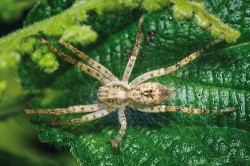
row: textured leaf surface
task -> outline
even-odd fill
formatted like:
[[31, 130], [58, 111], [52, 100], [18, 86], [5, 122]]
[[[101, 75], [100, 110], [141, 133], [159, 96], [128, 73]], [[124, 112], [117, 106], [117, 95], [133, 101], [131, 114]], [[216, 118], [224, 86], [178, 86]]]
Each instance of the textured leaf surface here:
[[[57, 117], [47, 116], [36, 116], [32, 119], [40, 130], [41, 141], [53, 143], [56, 147], [68, 146], [75, 157], [84, 165], [181, 165], [185, 164], [192, 165], [207, 164], [212, 165], [233, 164], [245, 165], [250, 164], [250, 135], [249, 131], [250, 107], [250, 51], [249, 34], [250, 3], [242, 0], [234, 1], [219, 1], [207, 0], [206, 3], [209, 11], [216, 13], [227, 23], [231, 24], [242, 32], [240, 40], [236, 43], [230, 44], [223, 42], [217, 45], [198, 59], [175, 73], [151, 80], [176, 88], [176, 96], [170, 100], [166, 101], [165, 104], [207, 109], [215, 109], [233, 107], [238, 110], [231, 113], [208, 115], [190, 115], [179, 113], [169, 113], [149, 114], [127, 109], [126, 114], [128, 121], [128, 129], [119, 149], [112, 149], [107, 141], [117, 135], [120, 126], [118, 122], [116, 112], [102, 119], [75, 126], [50, 127], [46, 124], [55, 119], [66, 119], [81, 116], [79, 115], [70, 115]], [[132, 78], [150, 70], [172, 65], [213, 40], [210, 35], [199, 28], [193, 22], [183, 21], [177, 21], [169, 19], [171, 15], [167, 10], [159, 13], [147, 14], [143, 25], [144, 42], [141, 47], [141, 52], [132, 74]], [[59, 61], [65, 65], [57, 72], [49, 76], [45, 74], [34, 71], [34, 65], [30, 64], [23, 65], [20, 74], [27, 85], [33, 86], [39, 93], [32, 101], [32, 108], [57, 108], [80, 104], [97, 103], [96, 91], [100, 85], [97, 81], [63, 62]], [[89, 55], [106, 66], [117, 76], [121, 78], [127, 62], [126, 52], [133, 49], [139, 14], [137, 18], [132, 16], [138, 11], [128, 11], [126, 16], [120, 14], [110, 17], [106, 15], [96, 18], [95, 13], [87, 20], [99, 34], [103, 34], [104, 38], [98, 39], [99, 43], [85, 48]], [[156, 28], [157, 33], [149, 43], [147, 40], [147, 33]], [[25, 72], [31, 73], [28, 81]], [[125, 22], [119, 22], [119, 18]]]

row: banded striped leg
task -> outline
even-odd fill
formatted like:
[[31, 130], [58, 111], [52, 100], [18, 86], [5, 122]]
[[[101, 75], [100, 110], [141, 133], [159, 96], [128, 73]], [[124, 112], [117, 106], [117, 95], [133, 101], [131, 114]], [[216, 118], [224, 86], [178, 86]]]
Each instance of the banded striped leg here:
[[129, 85], [132, 87], [136, 86], [152, 78], [158, 77], [174, 72], [180, 68], [186, 65], [191, 62], [197, 58], [206, 50], [212, 46], [222, 41], [221, 39], [218, 39], [209, 44], [197, 51], [191, 54], [185, 58], [174, 65], [166, 68], [157, 69], [157, 70], [150, 71], [139, 76], [132, 81]]
[[115, 140], [111, 139], [111, 144], [113, 148], [117, 148], [119, 144], [120, 143], [122, 138], [125, 134], [127, 124], [126, 119], [125, 112], [125, 108], [121, 108], [118, 113], [119, 123], [120, 121], [121, 127], [119, 131], [119, 133], [116, 139]]
[[190, 108], [179, 106], [171, 106], [159, 105], [161, 106], [156, 106], [144, 108], [135, 108], [142, 112], [154, 113], [165, 112], [181, 112], [191, 114], [206, 114], [217, 113], [230, 112], [235, 110], [235, 108], [230, 108], [215, 110], [206, 110], [195, 108]]
[[102, 74], [98, 72], [94, 69], [78, 61], [72, 57], [71, 57], [57, 49], [55, 46], [51, 45], [48, 41], [43, 38], [42, 39], [42, 44], [47, 44], [50, 48], [52, 52], [53, 52], [70, 63], [74, 65], [78, 68], [84, 72], [100, 81], [101, 83], [105, 85], [106, 84], [109, 82], [110, 82], [110, 80], [102, 75]]
[[136, 40], [135, 46], [132, 54], [130, 57], [125, 70], [122, 78], [122, 81], [127, 83], [132, 71], [138, 54], [141, 42], [142, 36], [142, 32], [141, 25], [144, 19], [144, 14], [140, 19], [138, 25], [138, 30]]
[[64, 120], [56, 122], [54, 122], [51, 124], [55, 126], [60, 125], [75, 124], [83, 123], [86, 122], [101, 118], [111, 113], [112, 112], [114, 112], [112, 111], [114, 110], [110, 111], [106, 109], [98, 111], [91, 113], [90, 113], [81, 117], [82, 118], [76, 118], [68, 120]]
[[114, 74], [105, 67], [99, 63], [92, 59], [87, 55], [76, 48], [69, 43], [66, 42], [61, 39], [59, 41], [60, 45], [61, 44], [70, 50], [84, 60], [87, 61], [88, 64], [102, 74], [110, 80], [113, 81], [118, 81], [118, 78], [113, 75]]
[[69, 114], [80, 113], [93, 112], [98, 111], [104, 108], [104, 107], [98, 104], [93, 104], [89, 105], [84, 105], [74, 106], [67, 108], [48, 109], [25, 109], [24, 112], [29, 115], [32, 114], [52, 114], [56, 115]]

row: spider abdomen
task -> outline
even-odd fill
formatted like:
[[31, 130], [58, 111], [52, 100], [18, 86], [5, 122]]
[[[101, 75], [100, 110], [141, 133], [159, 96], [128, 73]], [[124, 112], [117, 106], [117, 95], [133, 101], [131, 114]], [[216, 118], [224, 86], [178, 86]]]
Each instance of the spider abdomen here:
[[155, 105], [159, 104], [168, 98], [172, 96], [172, 88], [168, 88], [158, 83], [143, 83], [131, 89], [128, 94], [128, 98], [133, 102], [142, 105]]

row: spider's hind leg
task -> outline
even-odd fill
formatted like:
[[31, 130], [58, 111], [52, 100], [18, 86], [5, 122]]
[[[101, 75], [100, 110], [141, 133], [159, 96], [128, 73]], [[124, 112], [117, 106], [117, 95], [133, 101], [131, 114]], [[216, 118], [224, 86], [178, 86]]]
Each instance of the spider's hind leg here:
[[218, 39], [210, 43], [204, 47], [199, 50], [195, 52], [194, 52], [177, 63], [176, 64], [166, 68], [162, 68], [150, 71], [143, 74], [137, 77], [130, 83], [128, 84], [132, 87], [134, 87], [150, 79], [162, 76], [176, 71], [180, 68], [188, 64], [193, 61], [197, 58], [201, 56], [204, 51], [205, 51], [214, 45], [222, 41], [221, 39]]
[[172, 106], [158, 105], [160, 106], [156, 106], [144, 108], [135, 108], [142, 112], [154, 113], [163, 112], [181, 112], [191, 114], [208, 114], [217, 113], [230, 112], [235, 110], [235, 108], [230, 108], [214, 110], [207, 110], [195, 108], [190, 108], [179, 106]]

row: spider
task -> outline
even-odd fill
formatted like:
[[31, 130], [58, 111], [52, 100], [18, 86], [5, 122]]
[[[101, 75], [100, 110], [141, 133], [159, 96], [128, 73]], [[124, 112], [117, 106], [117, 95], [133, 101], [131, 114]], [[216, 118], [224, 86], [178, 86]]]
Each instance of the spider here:
[[143, 83], [152, 78], [163, 76], [176, 71], [180, 68], [186, 65], [200, 56], [205, 50], [221, 41], [220, 38], [216, 40], [188, 56], [174, 65], [166, 68], [162, 68], [147, 72], [135, 78], [132, 82], [128, 82], [138, 54], [142, 38], [142, 30], [141, 26], [145, 16], [142, 16], [139, 21], [135, 45], [132, 54], [129, 59], [125, 70], [122, 79], [120, 80], [105, 67], [71, 45], [60, 38], [58, 42], [87, 62], [87, 65], [62, 52], [43, 38], [41, 42], [44, 44], [48, 45], [52, 52], [53, 52], [70, 63], [74, 65], [79, 69], [98, 80], [102, 85], [97, 92], [99, 103], [88, 105], [79, 105], [66, 108], [46, 109], [26, 109], [25, 114], [53, 114], [55, 115], [81, 113], [90, 113], [85, 115], [80, 118], [75, 118], [67, 120], [63, 120], [51, 123], [54, 125], [78, 124], [101, 118], [113, 112], [118, 108], [118, 116], [121, 127], [117, 136], [116, 139], [111, 139], [111, 143], [112, 147], [117, 148], [122, 139], [125, 134], [127, 123], [125, 113], [125, 109], [127, 106], [139, 111], [151, 113], [166, 112], [173, 112], [177, 111], [192, 114], [206, 114], [224, 112], [229, 112], [235, 110], [234, 108], [229, 108], [217, 110], [206, 110], [195, 108], [190, 108], [179, 106], [173, 106], [159, 105], [164, 101], [174, 96], [174, 88], [163, 85], [159, 83], [151, 82]]

